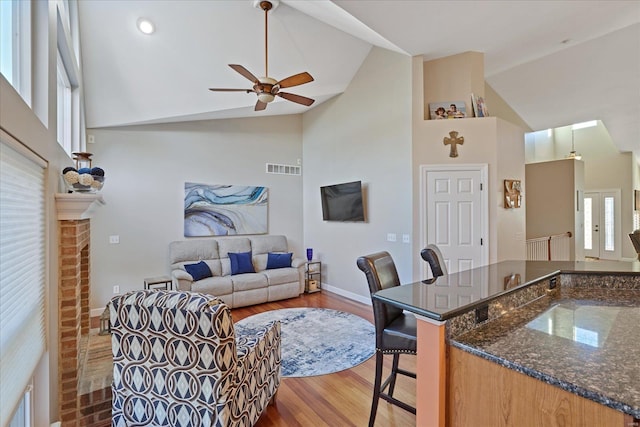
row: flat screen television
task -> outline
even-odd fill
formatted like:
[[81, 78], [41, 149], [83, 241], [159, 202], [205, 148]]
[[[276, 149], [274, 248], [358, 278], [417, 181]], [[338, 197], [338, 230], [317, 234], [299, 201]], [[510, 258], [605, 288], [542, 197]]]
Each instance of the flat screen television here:
[[321, 187], [321, 195], [323, 220], [330, 221], [355, 222], [365, 222], [361, 180], [352, 182], [338, 184]]

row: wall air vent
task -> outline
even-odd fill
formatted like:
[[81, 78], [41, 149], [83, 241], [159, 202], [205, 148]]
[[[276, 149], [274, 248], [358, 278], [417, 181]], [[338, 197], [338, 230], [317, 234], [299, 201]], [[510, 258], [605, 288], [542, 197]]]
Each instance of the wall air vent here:
[[266, 163], [266, 173], [274, 174], [293, 175], [301, 175], [301, 166], [287, 165], [268, 163]]

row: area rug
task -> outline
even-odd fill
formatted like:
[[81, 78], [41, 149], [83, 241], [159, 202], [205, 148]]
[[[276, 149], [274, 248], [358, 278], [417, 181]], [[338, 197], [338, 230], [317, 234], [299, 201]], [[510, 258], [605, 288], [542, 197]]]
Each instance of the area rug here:
[[282, 377], [303, 377], [329, 374], [354, 367], [370, 358], [375, 353], [375, 327], [368, 321], [351, 313], [321, 308], [292, 308], [263, 312], [241, 320], [235, 324], [236, 334], [251, 334], [270, 321], [280, 319], [282, 340], [281, 345]]

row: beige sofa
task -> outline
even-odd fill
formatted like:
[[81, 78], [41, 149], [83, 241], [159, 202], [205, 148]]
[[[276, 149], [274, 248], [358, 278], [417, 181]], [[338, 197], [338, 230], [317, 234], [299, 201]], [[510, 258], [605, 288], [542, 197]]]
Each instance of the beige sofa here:
[[[210, 294], [221, 299], [232, 308], [295, 297], [304, 292], [304, 271], [305, 259], [292, 257], [291, 267], [267, 269], [268, 253], [289, 253], [286, 236], [279, 235], [262, 235], [242, 237], [219, 237], [171, 242], [170, 247], [170, 261], [174, 285], [180, 290]], [[251, 251], [251, 259], [255, 273], [232, 274], [229, 253], [241, 253]], [[185, 269], [185, 265], [192, 265], [204, 260], [213, 275], [196, 281]]]

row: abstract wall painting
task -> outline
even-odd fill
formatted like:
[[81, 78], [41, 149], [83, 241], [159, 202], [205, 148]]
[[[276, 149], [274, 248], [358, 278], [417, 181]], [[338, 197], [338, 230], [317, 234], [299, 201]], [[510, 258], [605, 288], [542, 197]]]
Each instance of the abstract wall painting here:
[[184, 237], [191, 237], [232, 235], [267, 234], [268, 192], [266, 187], [231, 185], [210, 185], [186, 182], [185, 187], [184, 212]]

